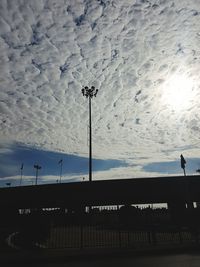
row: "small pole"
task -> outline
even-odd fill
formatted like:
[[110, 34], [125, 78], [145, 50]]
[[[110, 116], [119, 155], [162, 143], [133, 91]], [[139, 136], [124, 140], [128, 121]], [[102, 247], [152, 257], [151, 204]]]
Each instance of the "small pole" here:
[[23, 162], [20, 169], [21, 178], [20, 176], [20, 187], [22, 185], [22, 181], [23, 171]]
[[60, 184], [61, 182], [62, 174], [63, 160], [62, 158], [58, 163], [60, 164]]
[[186, 162], [186, 161], [182, 154], [180, 155], [181, 163], [181, 167], [183, 170], [184, 176], [186, 176], [185, 166]]
[[37, 185], [38, 175], [38, 170], [42, 169], [40, 168], [42, 167], [38, 165], [34, 165], [34, 167], [36, 170], [36, 176], [35, 185]]

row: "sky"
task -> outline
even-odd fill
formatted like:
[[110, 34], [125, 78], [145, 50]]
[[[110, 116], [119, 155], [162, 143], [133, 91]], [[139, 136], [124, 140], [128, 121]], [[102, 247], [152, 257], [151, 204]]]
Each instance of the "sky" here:
[[99, 90], [96, 98], [92, 98], [93, 176], [93, 180], [150, 177], [173, 175], [184, 175], [180, 165], [180, 153], [186, 158], [186, 173], [195, 175], [200, 166], [200, 100], [200, 82], [199, 78], [200, 60], [200, 1], [192, 0], [71, 0], [0, 0], [0, 6], [0, 186], [4, 186], [8, 183], [19, 185], [21, 177], [21, 167], [23, 163], [23, 185], [34, 184], [35, 180], [34, 164], [39, 164], [42, 168], [39, 172], [38, 183], [54, 183], [59, 180], [60, 170], [59, 160], [63, 158], [62, 182], [88, 180], [88, 100], [80, 93], [83, 86], [94, 86]]

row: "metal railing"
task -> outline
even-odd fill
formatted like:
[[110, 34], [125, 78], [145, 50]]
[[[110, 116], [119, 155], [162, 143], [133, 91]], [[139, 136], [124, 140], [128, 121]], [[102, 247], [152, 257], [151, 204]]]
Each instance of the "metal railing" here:
[[118, 228], [112, 229], [105, 229], [100, 226], [88, 225], [68, 225], [64, 226], [53, 226], [49, 229], [49, 233], [45, 240], [33, 240], [26, 237], [21, 236], [20, 232], [13, 237], [12, 243], [20, 247], [36, 247], [45, 249], [74, 248], [133, 248], [131, 247], [137, 248], [151, 246], [167, 245], [174, 244], [174, 245], [194, 243], [198, 241], [197, 236], [192, 233], [188, 230], [174, 231], [160, 231], [130, 230], [126, 230]]

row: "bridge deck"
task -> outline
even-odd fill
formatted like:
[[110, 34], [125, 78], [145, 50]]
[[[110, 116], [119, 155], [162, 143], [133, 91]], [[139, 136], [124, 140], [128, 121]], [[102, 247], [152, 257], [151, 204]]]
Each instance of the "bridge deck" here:
[[111, 180], [104, 180], [88, 182], [80, 182], [56, 184], [51, 184], [32, 186], [27, 186], [4, 188], [0, 188], [0, 207], [27, 208], [52, 207], [73, 207], [107, 205], [139, 204], [152, 203], [161, 203], [188, 202], [188, 200], [195, 202], [200, 202], [200, 175], [190, 176], [185, 177], [181, 176], [169, 177], [147, 178]]

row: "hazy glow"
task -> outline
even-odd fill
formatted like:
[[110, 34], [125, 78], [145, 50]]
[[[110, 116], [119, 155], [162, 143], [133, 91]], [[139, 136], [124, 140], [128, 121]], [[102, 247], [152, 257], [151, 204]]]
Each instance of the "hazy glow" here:
[[175, 75], [168, 80], [167, 80], [164, 87], [163, 100], [166, 104], [167, 104], [172, 108], [176, 110], [181, 110], [186, 108], [189, 107], [190, 103], [194, 96], [193, 89], [194, 85], [192, 79], [187, 77], [188, 76], [180, 75]]

